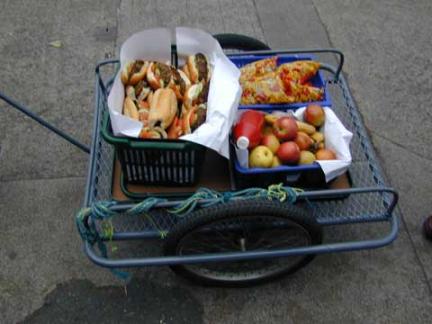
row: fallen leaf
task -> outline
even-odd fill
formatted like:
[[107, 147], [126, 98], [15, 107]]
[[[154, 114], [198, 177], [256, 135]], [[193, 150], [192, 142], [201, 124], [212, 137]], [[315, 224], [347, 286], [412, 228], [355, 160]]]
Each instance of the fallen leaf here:
[[62, 43], [60, 40], [57, 40], [50, 42], [49, 45], [55, 48], [61, 48], [63, 44]]

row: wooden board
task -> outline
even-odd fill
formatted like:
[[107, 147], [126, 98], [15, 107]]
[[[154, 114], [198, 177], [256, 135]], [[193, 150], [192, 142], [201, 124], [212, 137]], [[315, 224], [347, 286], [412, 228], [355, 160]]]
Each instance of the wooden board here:
[[[133, 193], [142, 194], [185, 194], [191, 194], [201, 187], [211, 188], [218, 191], [228, 191], [232, 190], [230, 179], [229, 165], [229, 161], [212, 151], [207, 151], [203, 166], [199, 183], [195, 186], [181, 187], [154, 186], [138, 185], [131, 184], [127, 185], [127, 190]], [[120, 201], [129, 200], [129, 198], [124, 193], [121, 188], [121, 168], [119, 162], [116, 161], [114, 169], [114, 173], [112, 192], [113, 199]], [[345, 189], [351, 187], [348, 175], [344, 174], [334, 180], [329, 185], [328, 189]]]
[[[134, 184], [127, 185], [127, 189], [131, 192], [141, 194], [150, 193], [148, 194], [167, 193], [185, 193], [189, 192], [192, 193], [201, 187], [205, 187], [220, 191], [227, 191], [231, 190], [229, 171], [229, 161], [212, 151], [208, 150], [206, 153], [205, 159], [202, 168], [200, 180], [195, 186], [179, 187], [157, 186], [133, 185]], [[128, 198], [123, 192], [121, 188], [121, 168], [119, 162], [116, 161], [114, 170], [113, 189], [112, 191], [114, 200], [127, 200]]]

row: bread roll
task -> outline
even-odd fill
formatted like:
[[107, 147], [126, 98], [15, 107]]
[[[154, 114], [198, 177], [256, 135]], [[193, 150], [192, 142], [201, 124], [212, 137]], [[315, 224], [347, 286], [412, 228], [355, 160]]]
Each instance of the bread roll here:
[[140, 81], [144, 79], [149, 65], [149, 61], [144, 61], [138, 60], [134, 63], [128, 83], [131, 85], [135, 85]]
[[124, 85], [127, 85], [130, 77], [131, 72], [132, 72], [134, 61], [130, 61], [132, 62], [127, 62], [122, 69], [120, 74], [121, 80]]
[[122, 83], [126, 86], [126, 85], [130, 85], [134, 86], [135, 85], [140, 81], [144, 79], [149, 65], [148, 61], [137, 60], [135, 61], [131, 61], [125, 64], [125, 65], [122, 69], [120, 75]]
[[171, 68], [172, 74], [172, 78], [170, 83], [169, 86], [175, 93], [178, 100], [182, 101], [184, 98], [185, 93], [191, 85], [191, 82], [183, 71], [175, 69], [174, 67]]
[[134, 102], [130, 97], [126, 97], [124, 102], [123, 109], [123, 114], [128, 117], [137, 120], [139, 120], [139, 115], [138, 110]]
[[189, 87], [184, 96], [183, 103], [184, 107], [188, 110], [191, 109], [195, 102], [199, 97], [203, 89], [203, 85], [202, 83], [198, 83]]
[[177, 112], [177, 99], [175, 94], [172, 89], [166, 88], [168, 89], [160, 89], [156, 90], [153, 96], [150, 107], [149, 116], [149, 127], [155, 127], [159, 126], [164, 129], [168, 128], [172, 122]]
[[156, 90], [160, 88], [165, 88], [170, 84], [172, 77], [171, 66], [158, 62], [151, 62], [148, 68], [146, 76], [148, 82], [152, 89]]
[[188, 67], [188, 66], [187, 62], [181, 69], [181, 70], [186, 76], [190, 81], [190, 75]]
[[126, 96], [133, 100], [137, 100], [134, 87], [129, 85], [130, 86], [126, 86]]
[[197, 54], [189, 56], [187, 60], [187, 65], [189, 74], [189, 78], [192, 83], [204, 82], [208, 82], [210, 79], [210, 67], [207, 59], [205, 55], [201, 53], [197, 53]]

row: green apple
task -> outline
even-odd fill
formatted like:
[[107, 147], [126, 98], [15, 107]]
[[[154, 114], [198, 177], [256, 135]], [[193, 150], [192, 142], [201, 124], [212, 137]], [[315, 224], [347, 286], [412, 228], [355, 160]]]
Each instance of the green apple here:
[[312, 152], [304, 150], [300, 152], [300, 154], [299, 165], [312, 164], [316, 159], [315, 155]]
[[278, 167], [282, 165], [282, 163], [279, 158], [275, 155], [274, 156], [272, 162], [272, 163], [271, 167], [273, 168]]
[[249, 159], [249, 167], [252, 168], [267, 168], [271, 167], [273, 159], [273, 154], [271, 150], [267, 147], [263, 145], [260, 145], [256, 147], [250, 152]]

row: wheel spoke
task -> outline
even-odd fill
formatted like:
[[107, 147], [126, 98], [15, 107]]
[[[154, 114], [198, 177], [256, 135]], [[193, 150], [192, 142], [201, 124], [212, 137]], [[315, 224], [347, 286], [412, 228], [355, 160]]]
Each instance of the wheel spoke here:
[[291, 247], [306, 246], [309, 244], [309, 240], [305, 238], [300, 237], [295, 237], [291, 236], [291, 237], [282, 238], [277, 241], [275, 240], [263, 240], [259, 242], [253, 246], [253, 250], [258, 250], [274, 248], [281, 247], [286, 247], [290, 248]]
[[[209, 238], [200, 237], [199, 239], [195, 241], [195, 242], [199, 242], [199, 244], [193, 244], [194, 242], [191, 238], [191, 242], [189, 245], [190, 245], [194, 247], [199, 247], [203, 248], [202, 252], [207, 252], [207, 250], [205, 250], [206, 246], [209, 250], [217, 252], [219, 250], [226, 251], [230, 251], [233, 249], [232, 248], [227, 240], [221, 239], [220, 241], [216, 240], [211, 241]], [[184, 244], [184, 246], [189, 246], [187, 245], [189, 244]]]
[[[310, 240], [304, 229], [291, 222], [279, 219], [250, 217], [248, 218], [238, 218], [214, 223], [203, 228], [200, 231], [188, 234], [182, 240], [182, 248], [177, 252], [183, 255], [210, 253], [219, 253], [241, 251], [240, 241], [244, 243], [245, 250], [265, 250], [281, 248], [285, 248], [308, 245]], [[236, 273], [243, 273], [246, 269], [250, 269], [252, 276], [254, 272], [266, 271], [270, 271], [275, 268], [279, 268], [282, 263], [280, 259], [267, 259], [265, 260], [259, 260], [202, 264], [188, 266], [189, 268], [199, 272], [205, 270], [206, 274], [235, 276]], [[294, 257], [290, 260], [297, 262], [298, 257]]]
[[[293, 218], [285, 214], [285, 207], [272, 203], [260, 201], [243, 204], [243, 210], [248, 210], [247, 213], [241, 212], [239, 207], [235, 212], [231, 210], [229, 204], [216, 208], [213, 215], [209, 214], [203, 210], [194, 216], [193, 221], [189, 226], [184, 226], [183, 232], [179, 231], [172, 237], [177, 237], [174, 243], [174, 255], [188, 255], [219, 254], [246, 251], [244, 252], [254, 251], [258, 252], [287, 249], [314, 244], [319, 244], [308, 228], [302, 220], [308, 217], [300, 212]], [[229, 261], [179, 265], [174, 267], [182, 270], [182, 274], [212, 282], [229, 282], [233, 283], [257, 281], [266, 278], [274, 277], [283, 273], [296, 270], [311, 260], [311, 256], [301, 255], [274, 258], [257, 258], [239, 261]], [[299, 211], [291, 206], [292, 211]], [[318, 235], [319, 241], [322, 236]]]

